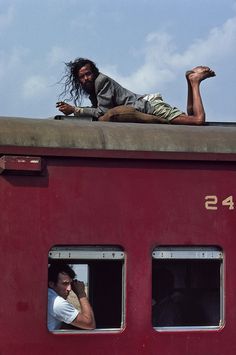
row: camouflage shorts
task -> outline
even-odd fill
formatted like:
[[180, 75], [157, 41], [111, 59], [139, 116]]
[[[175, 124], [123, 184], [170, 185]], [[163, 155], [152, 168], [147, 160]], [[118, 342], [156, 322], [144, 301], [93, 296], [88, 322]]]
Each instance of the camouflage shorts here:
[[162, 96], [158, 93], [154, 94], [150, 94], [143, 97], [143, 99], [148, 100], [151, 105], [154, 109], [153, 113], [152, 114], [161, 118], [163, 118], [169, 121], [179, 116], [180, 115], [184, 114], [184, 112], [175, 107], [173, 107], [163, 101]]

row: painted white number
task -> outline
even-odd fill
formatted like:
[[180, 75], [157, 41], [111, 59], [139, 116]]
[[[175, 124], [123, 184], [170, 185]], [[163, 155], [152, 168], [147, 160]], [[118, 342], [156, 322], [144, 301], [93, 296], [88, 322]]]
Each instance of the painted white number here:
[[222, 201], [222, 205], [224, 206], [228, 206], [229, 208], [229, 210], [233, 210], [234, 208], [234, 203], [233, 198], [234, 197], [230, 196], [228, 197]]
[[205, 208], [208, 210], [217, 210], [217, 206], [216, 205], [218, 201], [217, 196], [213, 195], [211, 196], [205, 196]]
[[[218, 197], [215, 195], [209, 195], [205, 196], [205, 208], [208, 210], [217, 210], [218, 208], [217, 203], [218, 205]], [[228, 207], [229, 210], [234, 210], [234, 203], [233, 196], [231, 195], [226, 198], [221, 202], [222, 206], [224, 206]]]

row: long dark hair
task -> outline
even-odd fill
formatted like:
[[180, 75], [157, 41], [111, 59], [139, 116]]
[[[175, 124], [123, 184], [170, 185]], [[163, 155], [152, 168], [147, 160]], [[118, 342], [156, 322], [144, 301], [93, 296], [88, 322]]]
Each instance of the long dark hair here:
[[83, 96], [88, 96], [88, 94], [84, 91], [78, 78], [78, 72], [81, 68], [87, 64], [89, 64], [93, 73], [96, 79], [97, 75], [98, 77], [99, 71], [94, 62], [88, 59], [84, 58], [77, 58], [73, 61], [71, 61], [67, 63], [65, 63], [66, 67], [65, 69], [65, 73], [61, 80], [58, 82], [63, 84], [64, 88], [63, 92], [59, 95], [59, 100], [66, 97], [65, 101], [73, 101], [75, 105], [80, 105], [82, 101]]

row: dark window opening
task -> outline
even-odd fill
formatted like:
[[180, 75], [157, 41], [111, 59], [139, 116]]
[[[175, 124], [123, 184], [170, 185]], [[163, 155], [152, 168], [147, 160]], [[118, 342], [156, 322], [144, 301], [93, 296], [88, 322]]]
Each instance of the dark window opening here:
[[211, 328], [218, 327], [222, 324], [223, 316], [223, 287], [222, 274], [223, 256], [222, 251], [217, 248], [206, 247], [202, 248], [186, 247], [170, 248], [156, 248], [153, 253], [152, 276], [152, 320], [153, 326], [158, 328], [175, 327], [204, 327]]

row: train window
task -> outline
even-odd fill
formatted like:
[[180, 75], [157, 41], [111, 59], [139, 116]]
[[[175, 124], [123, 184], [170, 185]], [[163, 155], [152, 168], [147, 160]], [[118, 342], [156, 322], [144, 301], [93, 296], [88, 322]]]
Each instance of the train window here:
[[158, 330], [180, 330], [203, 329], [219, 329], [223, 324], [224, 317], [223, 288], [223, 253], [221, 249], [217, 247], [158, 247], [153, 251], [152, 258], [152, 323], [154, 328]]
[[[124, 296], [125, 254], [122, 248], [118, 247], [101, 246], [55, 246], [49, 251], [48, 262], [49, 266], [53, 263], [64, 263], [68, 265], [75, 271], [77, 279], [84, 281], [89, 301], [93, 309], [96, 321], [96, 329], [91, 332], [120, 331], [124, 324]], [[86, 332], [77, 328], [63, 324], [62, 328], [52, 333], [73, 332]], [[68, 301], [72, 303], [77, 307], [78, 305], [77, 297], [71, 291]]]

